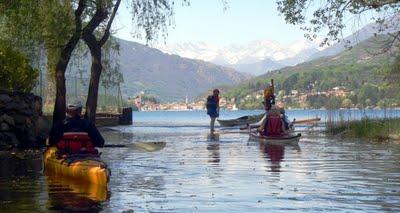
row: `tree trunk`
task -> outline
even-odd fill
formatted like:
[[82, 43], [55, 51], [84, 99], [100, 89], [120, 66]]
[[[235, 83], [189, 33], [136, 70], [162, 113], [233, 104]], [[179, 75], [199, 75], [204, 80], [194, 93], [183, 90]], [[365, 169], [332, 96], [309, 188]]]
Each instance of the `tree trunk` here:
[[66, 92], [65, 75], [66, 69], [71, 57], [71, 55], [77, 44], [80, 38], [79, 34], [76, 36], [71, 37], [71, 38], [68, 43], [63, 50], [62, 49], [61, 55], [56, 67], [56, 74], [55, 72], [56, 78], [56, 96], [53, 115], [53, 122], [56, 122], [64, 119], [65, 117], [66, 101]]
[[88, 119], [93, 122], [95, 122], [97, 107], [98, 93], [100, 78], [102, 72], [101, 51], [101, 47], [99, 43], [96, 39], [92, 34], [85, 34], [83, 38], [85, 42], [88, 46], [90, 50], [92, 58], [91, 73], [87, 99], [86, 103], [86, 107], [85, 116]]
[[102, 71], [102, 58], [101, 49], [108, 39], [110, 35], [110, 28], [120, 4], [121, 0], [117, 0], [113, 9], [113, 11], [110, 17], [103, 35], [99, 42], [94, 35], [94, 32], [99, 25], [107, 18], [107, 12], [102, 4], [97, 5], [95, 14], [84, 29], [82, 37], [85, 42], [88, 46], [90, 50], [92, 57], [91, 74], [88, 95], [86, 104], [86, 108], [85, 117], [89, 119], [90, 121], [95, 122], [97, 106], [99, 84]]
[[65, 72], [73, 51], [78, 43], [79, 42], [82, 30], [82, 25], [81, 16], [86, 6], [86, 0], [79, 0], [78, 7], [75, 12], [75, 31], [69, 40], [63, 48], [60, 54], [60, 56], [56, 66], [55, 76], [56, 78], [56, 97], [54, 106], [53, 117], [53, 125], [58, 122], [65, 118], [66, 100]]
[[56, 89], [56, 78], [55, 73], [57, 62], [59, 58], [59, 53], [60, 49], [50, 48], [46, 48], [48, 49], [47, 54], [47, 83], [46, 94], [45, 103], [44, 105], [45, 109], [49, 109], [50, 107], [54, 105], [55, 101]]
[[53, 69], [53, 70], [50, 74], [50, 72], [47, 73], [47, 88], [45, 89], [46, 93], [44, 107], [46, 109], [50, 109], [50, 107], [54, 106], [55, 100], [56, 91], [55, 72], [54, 73], [55, 67], [56, 66], [54, 66], [50, 68], [48, 65], [48, 71], [51, 69]]
[[[64, 119], [65, 118], [66, 102], [66, 96], [65, 75], [65, 70], [67, 66], [62, 61], [66, 59], [61, 58], [56, 70], [56, 83], [57, 87], [56, 90], [56, 97], [54, 106], [53, 117], [53, 124]], [[65, 68], [62, 67], [66, 66], [65, 67]]]

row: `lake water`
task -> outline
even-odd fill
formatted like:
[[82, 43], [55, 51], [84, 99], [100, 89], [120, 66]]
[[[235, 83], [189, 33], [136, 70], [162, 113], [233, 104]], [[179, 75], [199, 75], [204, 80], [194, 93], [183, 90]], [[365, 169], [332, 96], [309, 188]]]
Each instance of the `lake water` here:
[[[390, 142], [377, 144], [360, 140], [342, 141], [325, 136], [319, 127], [301, 126], [295, 129], [303, 134], [297, 145], [272, 145], [250, 140], [247, 134], [238, 133], [237, 129], [217, 128], [219, 134], [209, 135], [209, 119], [204, 112], [187, 112], [133, 112], [133, 126], [115, 127], [110, 130], [102, 130], [108, 144], [138, 144], [127, 148], [105, 148], [101, 150], [103, 159], [107, 162], [112, 172], [111, 179], [107, 189], [100, 189], [95, 186], [46, 177], [39, 171], [33, 171], [26, 175], [4, 176], [0, 179], [0, 212], [45, 212], [74, 210], [113, 212], [131, 211], [138, 212], [268, 212], [309, 211], [313, 212], [328, 211], [374, 212], [379, 211], [400, 212], [400, 143]], [[290, 118], [302, 119], [315, 117], [328, 118], [325, 110], [295, 110], [286, 112]], [[399, 111], [351, 111], [353, 119], [364, 116], [379, 117], [400, 115]], [[251, 114], [257, 114], [262, 111], [223, 111], [220, 118], [233, 118]], [[148, 147], [138, 146], [153, 141], [162, 141], [166, 144]]]

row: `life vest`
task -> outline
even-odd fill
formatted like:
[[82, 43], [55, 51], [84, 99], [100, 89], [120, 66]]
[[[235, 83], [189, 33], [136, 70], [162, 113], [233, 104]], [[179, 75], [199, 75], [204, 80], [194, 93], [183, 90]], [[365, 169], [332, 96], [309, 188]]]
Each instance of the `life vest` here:
[[275, 116], [269, 116], [267, 119], [267, 124], [265, 128], [264, 135], [269, 136], [279, 136], [283, 135], [282, 124], [282, 118], [281, 120], [280, 116], [277, 116], [273, 115]]
[[73, 153], [71, 154], [78, 153], [84, 151], [85, 153], [89, 153], [93, 154], [97, 153], [97, 151], [94, 147], [91, 139], [87, 133], [85, 132], [65, 132], [59, 142], [56, 144], [57, 148], [66, 153]]
[[207, 99], [206, 106], [207, 110], [207, 114], [211, 116], [212, 117], [219, 117], [217, 110], [219, 103], [219, 97], [212, 96], [208, 96]]
[[275, 94], [274, 96], [273, 88], [266, 88], [263, 93], [264, 98], [264, 102], [266, 110], [269, 110], [271, 107], [271, 105], [275, 104]]

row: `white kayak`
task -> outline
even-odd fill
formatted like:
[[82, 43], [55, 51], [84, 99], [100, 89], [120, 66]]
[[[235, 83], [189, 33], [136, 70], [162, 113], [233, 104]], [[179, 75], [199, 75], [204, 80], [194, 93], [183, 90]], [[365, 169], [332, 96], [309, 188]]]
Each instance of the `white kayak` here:
[[301, 136], [301, 134], [300, 133], [296, 134], [290, 133], [288, 135], [278, 136], [264, 136], [260, 135], [256, 132], [251, 132], [250, 135], [251, 138], [256, 139], [262, 142], [272, 143], [277, 144], [289, 144], [298, 143]]

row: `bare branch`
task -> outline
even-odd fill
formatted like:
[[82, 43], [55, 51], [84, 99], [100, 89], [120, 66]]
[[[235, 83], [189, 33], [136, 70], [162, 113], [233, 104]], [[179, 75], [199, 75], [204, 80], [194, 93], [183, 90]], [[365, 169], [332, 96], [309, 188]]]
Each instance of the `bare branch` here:
[[110, 35], [110, 29], [119, 7], [121, 0], [117, 0], [117, 2], [116, 2], [112, 13], [107, 24], [103, 37], [101, 38], [99, 42], [100, 42], [100, 46], [103, 46], [108, 39]]

